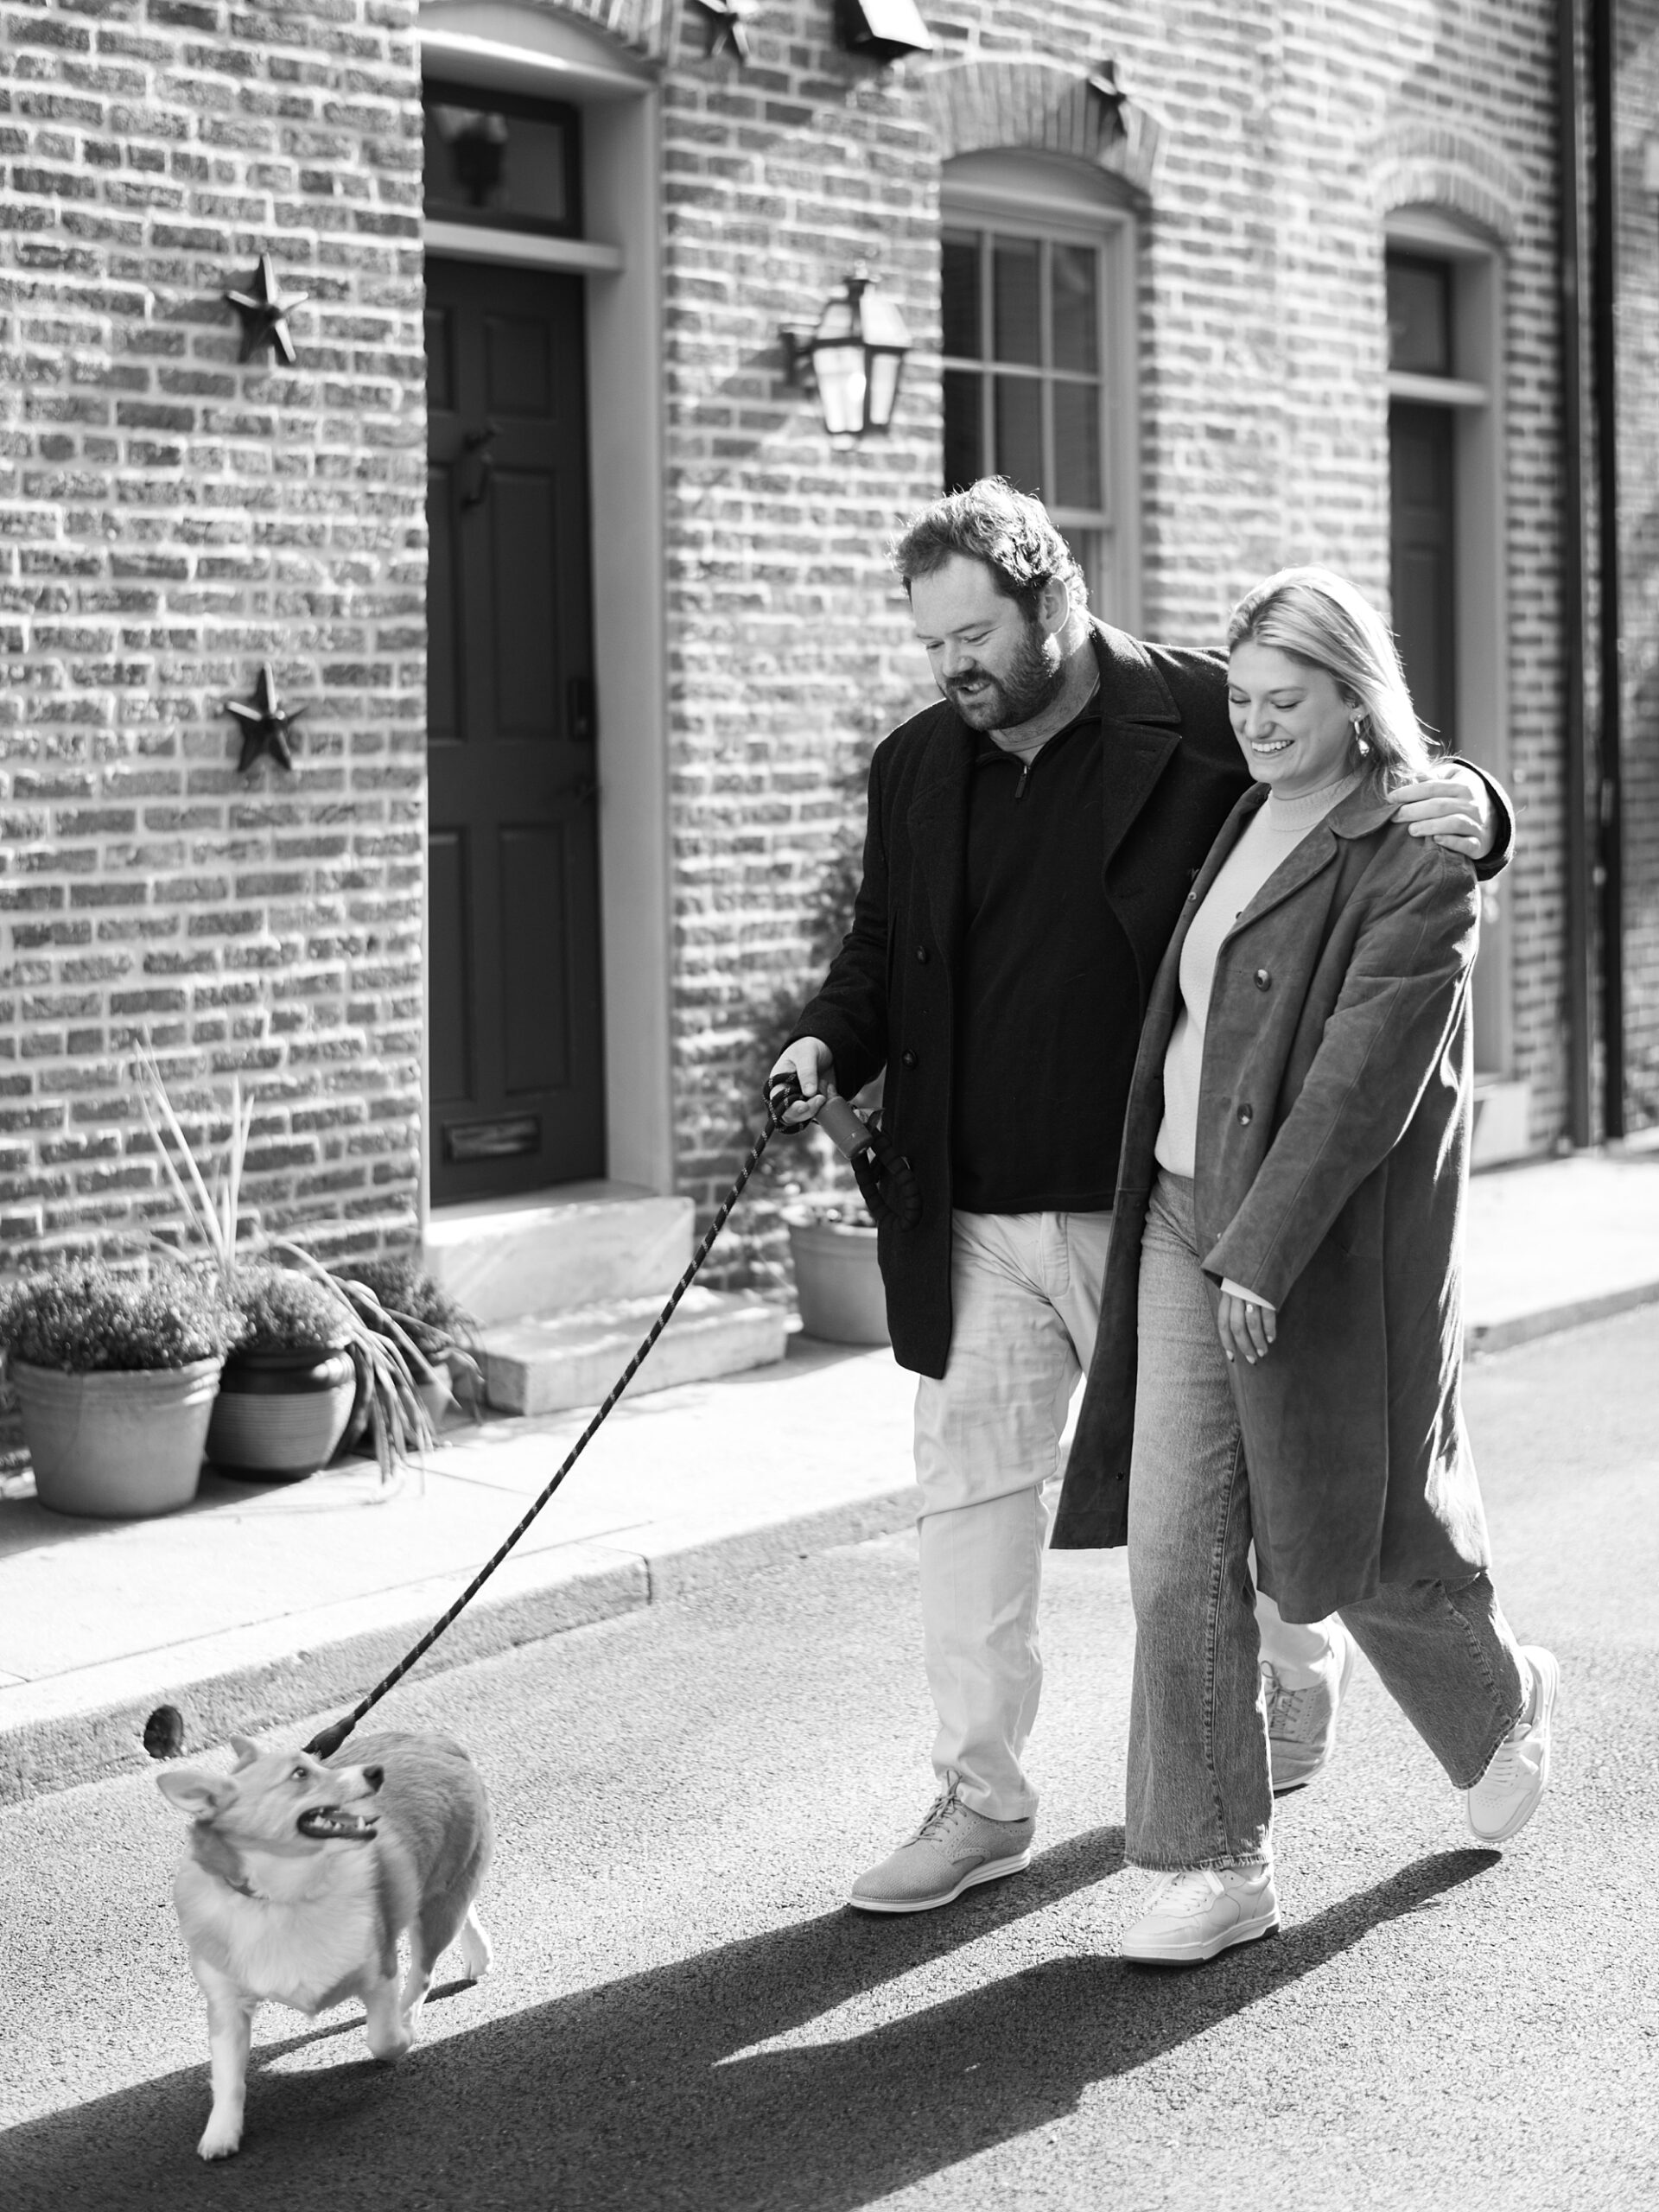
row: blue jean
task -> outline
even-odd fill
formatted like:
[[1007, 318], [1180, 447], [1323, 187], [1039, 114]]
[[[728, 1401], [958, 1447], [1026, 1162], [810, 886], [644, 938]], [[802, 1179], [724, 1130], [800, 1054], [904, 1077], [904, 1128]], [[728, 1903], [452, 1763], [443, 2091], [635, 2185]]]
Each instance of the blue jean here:
[[[1161, 1173], [1149, 1209], [1140, 1260], [1138, 1376], [1128, 1522], [1129, 1568], [1136, 1628], [1129, 1743], [1126, 1857], [1150, 1871], [1257, 1866], [1271, 1860], [1272, 1797], [1250, 1555], [1252, 1518], [1243, 1435], [1216, 1324], [1217, 1289], [1203, 1274], [1194, 1241], [1192, 1182]], [[1484, 1573], [1456, 1587], [1432, 1580], [1384, 1586], [1375, 1597], [1344, 1608], [1340, 1618], [1457, 1788], [1472, 1787], [1525, 1705], [1526, 1669]]]

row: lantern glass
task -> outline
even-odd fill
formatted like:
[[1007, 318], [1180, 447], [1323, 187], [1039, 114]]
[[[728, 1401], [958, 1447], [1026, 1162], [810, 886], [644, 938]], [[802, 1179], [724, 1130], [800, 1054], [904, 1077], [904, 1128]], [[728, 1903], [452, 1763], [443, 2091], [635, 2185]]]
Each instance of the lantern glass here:
[[855, 339], [826, 345], [820, 340], [813, 350], [813, 365], [825, 428], [833, 437], [856, 437], [864, 428], [867, 387], [866, 354], [862, 345]]
[[890, 427], [895, 406], [902, 361], [900, 354], [885, 350], [871, 350], [869, 356], [868, 392], [867, 404], [867, 427], [882, 432]]

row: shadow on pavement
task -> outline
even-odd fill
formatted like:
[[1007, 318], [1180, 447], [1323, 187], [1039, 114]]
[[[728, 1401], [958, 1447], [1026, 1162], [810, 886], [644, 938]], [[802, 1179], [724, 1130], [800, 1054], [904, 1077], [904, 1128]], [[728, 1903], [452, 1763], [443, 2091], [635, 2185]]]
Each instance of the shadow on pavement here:
[[610, 2207], [786, 2208], [847, 2212], [1065, 2115], [1091, 2083], [1129, 2073], [1319, 1968], [1389, 1920], [1410, 1912], [1497, 1862], [1477, 1849], [1436, 1854], [1272, 1939], [1190, 1973], [1157, 1973], [1076, 1949], [863, 2032], [779, 2052], [753, 2048], [1103, 1880], [1122, 1866], [1122, 1831], [1093, 1830], [1040, 1855], [1024, 1879], [970, 1894], [947, 1912], [886, 1922], [841, 1911], [553, 2001], [425, 2047], [398, 2069], [353, 2061], [322, 2073], [262, 2076], [257, 2064], [330, 2031], [314, 2030], [258, 2055], [250, 2088], [246, 2148], [232, 2164], [206, 2168], [193, 2155], [207, 2104], [205, 2064], [25, 2126], [0, 2141], [0, 2193], [12, 2209], [205, 2202], [228, 2207], [558, 2206], [565, 2212]]

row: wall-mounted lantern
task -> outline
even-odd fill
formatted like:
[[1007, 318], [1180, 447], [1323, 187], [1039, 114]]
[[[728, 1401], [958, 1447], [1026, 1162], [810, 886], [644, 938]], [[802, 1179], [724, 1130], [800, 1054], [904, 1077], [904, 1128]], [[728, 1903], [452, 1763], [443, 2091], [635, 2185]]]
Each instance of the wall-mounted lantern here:
[[868, 432], [884, 433], [889, 429], [896, 404], [902, 363], [913, 341], [896, 302], [875, 286], [868, 268], [860, 264], [844, 281], [844, 291], [828, 301], [810, 335], [787, 327], [781, 331], [786, 382], [801, 386], [809, 368], [815, 381], [825, 428], [835, 448], [845, 450]]
[[933, 42], [913, 0], [838, 0], [837, 10], [841, 41], [847, 49], [863, 57], [885, 63], [895, 60], [909, 54], [931, 51]]

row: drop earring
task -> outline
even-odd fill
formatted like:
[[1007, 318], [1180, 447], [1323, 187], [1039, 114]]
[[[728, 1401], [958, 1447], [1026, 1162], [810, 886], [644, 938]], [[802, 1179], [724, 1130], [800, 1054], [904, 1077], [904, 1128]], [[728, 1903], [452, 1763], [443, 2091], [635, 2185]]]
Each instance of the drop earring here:
[[1365, 718], [1363, 714], [1351, 717], [1351, 726], [1356, 744], [1362, 758], [1369, 758], [1371, 749], [1370, 743], [1361, 733]]

